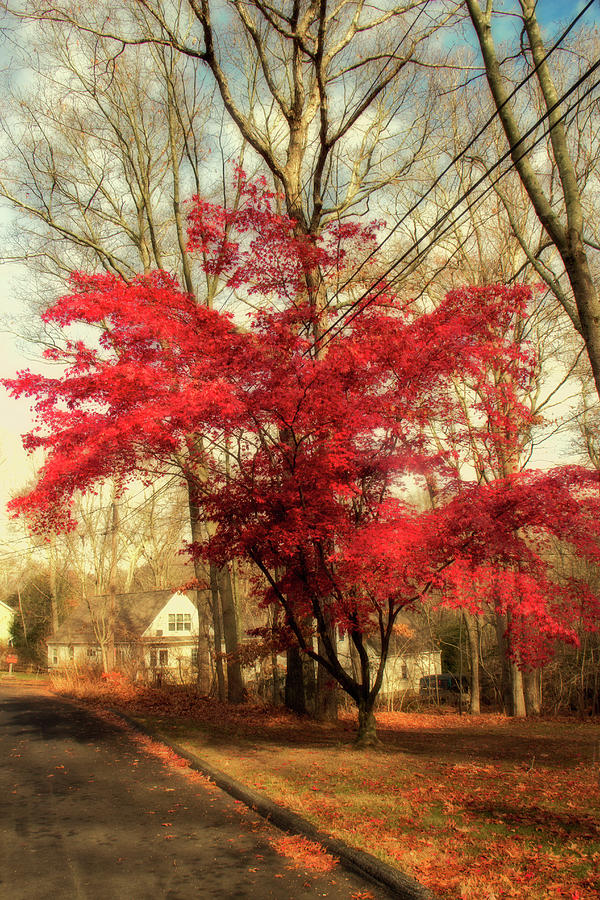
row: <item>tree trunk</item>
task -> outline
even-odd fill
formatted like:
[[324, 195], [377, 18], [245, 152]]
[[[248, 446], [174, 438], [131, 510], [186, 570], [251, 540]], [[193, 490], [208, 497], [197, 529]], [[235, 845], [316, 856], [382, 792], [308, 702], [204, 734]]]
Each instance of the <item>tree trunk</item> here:
[[361, 699], [358, 703], [358, 730], [356, 738], [356, 744], [361, 747], [365, 747], [377, 745], [379, 741], [376, 730], [376, 721], [373, 710], [373, 701]]
[[272, 652], [271, 656], [272, 676], [272, 702], [274, 706], [280, 705], [279, 688], [280, 681], [279, 674], [279, 666], [276, 652]]
[[210, 569], [211, 605], [213, 624], [214, 643], [215, 653], [214, 657], [218, 699], [224, 703], [226, 698], [225, 677], [223, 669], [222, 650], [222, 638], [221, 615], [218, 586], [217, 569], [215, 565], [211, 564]]
[[119, 507], [113, 495], [111, 507], [111, 539], [109, 585], [109, 605], [107, 617], [105, 659], [103, 660], [105, 672], [113, 671], [116, 667], [115, 630], [116, 616], [116, 607], [117, 553], [118, 549], [117, 542], [119, 522]]
[[523, 679], [523, 672], [518, 668], [517, 664], [511, 661], [510, 666], [511, 684], [510, 682], [511, 692], [511, 705], [509, 715], [520, 718], [526, 717], [527, 713], [525, 702]]
[[541, 669], [529, 670], [523, 673], [523, 684], [526, 712], [528, 716], [538, 716], [541, 712]]
[[207, 635], [202, 629], [201, 624], [205, 608], [203, 603], [200, 598], [200, 590], [196, 589], [195, 594], [195, 602], [198, 618], [197, 653], [197, 661], [196, 682], [198, 690], [204, 694], [208, 694], [210, 690], [210, 683], [209, 644]]
[[[210, 574], [213, 599], [213, 618], [216, 623], [219, 608], [222, 615], [224, 641], [227, 655], [227, 697], [230, 702], [236, 703], [244, 700], [244, 688], [240, 662], [234, 656], [239, 646], [239, 633], [236, 609], [231, 580], [231, 575], [227, 566], [216, 568], [211, 565]], [[203, 544], [202, 522], [198, 497], [201, 477], [189, 471], [186, 476], [192, 543]], [[197, 580], [202, 583], [205, 575], [200, 561], [194, 558], [194, 571]], [[216, 664], [217, 678], [219, 677], [219, 659], [217, 650]], [[218, 596], [215, 597], [215, 581]], [[210, 523], [206, 523], [205, 527], [210, 529]], [[215, 631], [215, 643], [217, 646], [217, 635]]]
[[306, 714], [306, 699], [304, 683], [304, 677], [302, 657], [300, 650], [297, 646], [292, 646], [287, 649], [287, 666], [285, 682], [285, 706], [292, 711], [302, 715]]
[[510, 686], [511, 682], [510, 666], [507, 654], [507, 644], [505, 636], [506, 626], [506, 621], [504, 617], [498, 613], [495, 614], [495, 627], [501, 670], [501, 690], [503, 709], [505, 714], [509, 715], [512, 703]]
[[480, 715], [480, 674], [479, 651], [479, 633], [478, 622], [476, 618], [466, 611], [463, 612], [466, 630], [469, 650], [470, 672], [471, 681], [470, 690], [470, 701], [469, 712], [474, 715]]
[[19, 610], [23, 632], [24, 641], [26, 646], [28, 644], [27, 629], [26, 620], [24, 614], [21, 596], [19, 587], [17, 587], [17, 594]]
[[600, 302], [591, 272], [584, 242], [584, 217], [580, 188], [564, 124], [561, 118], [562, 110], [558, 103], [558, 93], [548, 65], [534, 0], [520, 0], [523, 21], [536, 69], [536, 79], [548, 117], [556, 177], [552, 179], [553, 184], [559, 184], [563, 203], [557, 208], [557, 197], [547, 195], [526, 146], [521, 141], [523, 134], [514, 105], [509, 99], [508, 89], [497, 55], [491, 28], [493, 4], [488, 1], [482, 9], [481, 0], [465, 0], [477, 35], [484, 62], [487, 80], [510, 148], [513, 162], [539, 221], [560, 255], [572, 289], [577, 311], [564, 307], [584, 340], [597, 392], [600, 397]]
[[514, 717], [526, 717], [525, 700], [523, 690], [523, 680], [521, 671], [515, 663], [510, 660], [510, 649], [507, 634], [507, 618], [496, 612], [495, 624], [502, 669], [502, 691], [505, 714]]
[[238, 703], [244, 701], [244, 686], [240, 661], [235, 656], [239, 646], [239, 634], [237, 612], [234, 597], [230, 570], [226, 565], [218, 570], [217, 576], [223, 623], [223, 634], [227, 656], [226, 666], [227, 670], [227, 700], [232, 703]]
[[[338, 717], [339, 696], [337, 682], [323, 665], [318, 664], [317, 669], [316, 691], [315, 702], [315, 717], [320, 720], [325, 721], [336, 721]], [[323, 641], [319, 637], [318, 646], [318, 651], [320, 655], [327, 657], [327, 653]], [[330, 633], [330, 637], [335, 647], [337, 643], [336, 638], [333, 628]]]
[[57, 584], [57, 579], [56, 542], [56, 538], [54, 534], [50, 534], [50, 541], [49, 564], [51, 613], [52, 633], [57, 632], [59, 625], [58, 607]]
[[[271, 699], [274, 706], [278, 706], [281, 702], [280, 693], [280, 670], [277, 651], [273, 649], [271, 653], [271, 672], [272, 676], [271, 685]], [[269, 624], [272, 628], [275, 625], [276, 619], [275, 609], [271, 608], [269, 615]]]
[[107, 643], [105, 639], [99, 640], [100, 646], [103, 672], [107, 672], [110, 671], [109, 649]]

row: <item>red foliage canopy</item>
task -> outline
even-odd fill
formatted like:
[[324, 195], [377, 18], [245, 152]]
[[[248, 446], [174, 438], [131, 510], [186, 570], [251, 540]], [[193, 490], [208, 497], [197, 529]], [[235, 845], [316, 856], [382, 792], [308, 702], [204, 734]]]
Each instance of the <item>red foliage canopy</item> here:
[[[213, 537], [191, 550], [221, 562], [236, 557], [252, 560], [266, 579], [265, 602], [278, 602], [302, 646], [312, 620], [322, 629], [333, 620], [353, 638], [376, 629], [386, 647], [396, 615], [433, 587], [443, 588], [448, 602], [478, 610], [484, 597], [509, 614], [516, 647], [523, 662], [544, 660], [555, 638], [574, 640], [574, 623], [583, 615], [590, 628], [597, 611], [596, 599], [580, 584], [556, 582], [545, 561], [550, 537], [569, 542], [580, 555], [598, 558], [598, 501], [596, 476], [580, 467], [514, 476], [484, 486], [459, 484], [451, 460], [465, 450], [460, 436], [467, 428], [464, 412], [448, 385], [457, 380], [474, 389], [487, 454], [503, 453], [530, 413], [518, 400], [518, 390], [531, 378], [532, 356], [506, 338], [514, 315], [523, 315], [531, 292], [525, 286], [465, 288], [450, 293], [436, 309], [425, 314], [387, 292], [330, 341], [326, 357], [312, 355], [307, 326], [319, 315], [324, 327], [332, 311], [318, 311], [304, 288], [306, 270], [316, 267], [331, 284], [375, 231], [354, 224], [329, 230], [319, 241], [296, 237], [292, 221], [274, 212], [272, 194], [243, 182], [241, 204], [231, 212], [196, 200], [191, 216], [190, 245], [203, 254], [206, 271], [269, 302], [242, 331], [229, 316], [200, 305], [162, 271], [126, 282], [112, 275], [73, 275], [70, 291], [46, 311], [44, 318], [81, 335], [48, 355], [65, 364], [63, 375], [53, 378], [23, 372], [6, 384], [15, 396], [32, 396], [40, 424], [25, 440], [27, 448], [43, 447], [49, 452], [36, 489], [11, 503], [15, 513], [42, 512], [48, 527], [69, 528], [68, 504], [75, 491], [91, 490], [98, 481], [117, 474], [122, 480], [171, 468], [177, 456], [199, 471], [197, 499], [215, 526]], [[437, 509], [420, 512], [411, 501], [416, 485], [434, 473], [439, 488]], [[455, 438], [444, 450], [430, 440], [427, 425], [433, 420], [452, 423]], [[494, 385], [487, 376], [491, 367], [511, 375]]]

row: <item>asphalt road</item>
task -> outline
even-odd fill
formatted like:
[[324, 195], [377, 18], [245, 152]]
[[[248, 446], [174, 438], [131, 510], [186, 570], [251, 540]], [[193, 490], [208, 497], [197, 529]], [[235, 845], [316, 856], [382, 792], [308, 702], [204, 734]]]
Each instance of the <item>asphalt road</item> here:
[[254, 900], [326, 897], [339, 900], [369, 892], [377, 900], [391, 896], [339, 867], [321, 876], [290, 868], [290, 861], [273, 850], [268, 839], [282, 835], [219, 789], [190, 780], [179, 770], [144, 752], [126, 731], [40, 689], [22, 688], [1, 682], [0, 691], [0, 900], [114, 900], [188, 900], [200, 898], [250, 898]]

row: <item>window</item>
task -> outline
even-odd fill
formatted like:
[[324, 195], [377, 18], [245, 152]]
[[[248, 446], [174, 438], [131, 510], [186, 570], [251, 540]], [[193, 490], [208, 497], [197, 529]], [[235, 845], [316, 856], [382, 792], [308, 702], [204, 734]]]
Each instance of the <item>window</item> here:
[[52, 657], [53, 665], [58, 665], [58, 652], [56, 648], [54, 648], [52, 652]]
[[168, 624], [169, 631], [191, 631], [191, 614], [178, 613], [176, 614], [169, 614], [169, 626]]
[[75, 647], [71, 646], [69, 648], [68, 654], [69, 652], [69, 659], [72, 660], [74, 659], [74, 648]]
[[150, 648], [150, 664], [151, 668], [168, 666], [168, 657], [169, 653], [167, 648]]
[[191, 648], [190, 659], [191, 657], [191, 662], [192, 666], [197, 667], [198, 665], [198, 647], [196, 646]]
[[408, 678], [408, 667], [406, 663], [402, 663], [402, 679], [407, 680]]
[[87, 656], [95, 658], [96, 657], [97, 653], [96, 649], [94, 648], [89, 647], [87, 650]]

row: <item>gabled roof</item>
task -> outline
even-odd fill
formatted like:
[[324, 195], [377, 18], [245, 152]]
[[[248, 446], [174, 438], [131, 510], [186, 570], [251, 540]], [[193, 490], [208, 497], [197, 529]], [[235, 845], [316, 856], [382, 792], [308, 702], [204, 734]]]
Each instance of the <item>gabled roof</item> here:
[[[128, 641], [137, 639], [151, 623], [172, 596], [178, 592], [171, 590], [155, 590], [143, 592], [136, 592], [116, 595], [115, 641]], [[89, 597], [81, 601], [53, 635], [48, 638], [48, 643], [98, 643], [94, 631], [90, 609], [96, 607], [100, 615], [108, 611], [109, 597]]]

